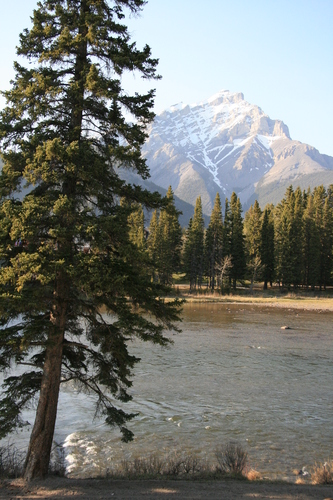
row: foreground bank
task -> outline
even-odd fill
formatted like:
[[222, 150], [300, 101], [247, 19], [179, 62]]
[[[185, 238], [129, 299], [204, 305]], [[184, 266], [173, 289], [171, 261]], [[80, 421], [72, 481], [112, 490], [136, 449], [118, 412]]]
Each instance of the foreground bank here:
[[70, 497], [74, 497], [80, 500], [104, 500], [108, 499], [129, 500], [185, 500], [189, 499], [216, 500], [236, 500], [253, 498], [260, 499], [291, 500], [333, 500], [333, 487], [328, 485], [319, 486], [313, 485], [297, 485], [288, 483], [270, 482], [222, 481], [218, 480], [210, 481], [158, 480], [94, 480], [88, 479], [78, 480], [52, 477], [48, 479], [27, 485], [21, 480], [17, 480], [0, 483], [0, 499], [8, 498], [24, 500], [40, 498], [49, 499], [66, 500]]

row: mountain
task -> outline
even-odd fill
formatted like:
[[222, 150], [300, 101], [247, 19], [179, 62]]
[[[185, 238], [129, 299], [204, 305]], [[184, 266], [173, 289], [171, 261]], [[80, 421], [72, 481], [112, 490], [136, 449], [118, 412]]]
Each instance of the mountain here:
[[159, 114], [149, 128], [149, 137], [144, 146], [143, 153], [147, 160], [151, 175], [150, 181], [166, 190], [170, 184], [176, 196], [194, 206], [196, 197], [201, 195], [204, 213], [210, 215], [216, 193], [220, 193], [222, 200], [226, 197], [230, 198], [233, 191], [237, 193], [245, 211], [256, 198], [262, 207], [268, 202], [277, 203], [283, 198], [286, 189], [291, 183], [295, 188], [299, 185], [303, 189], [322, 184], [327, 185], [333, 182], [333, 157], [321, 154], [313, 147], [291, 139], [288, 128], [282, 121], [270, 119], [258, 106], [246, 102], [242, 93], [233, 93], [223, 90], [205, 101], [192, 105], [177, 104]]
[[[304, 188], [333, 184], [333, 157], [321, 154], [313, 147], [291, 139], [288, 128], [282, 121], [270, 119], [258, 106], [246, 102], [242, 93], [234, 93], [224, 90], [204, 101], [193, 105], [176, 104], [158, 115], [148, 129], [149, 136], [143, 148], [143, 153], [147, 160], [151, 175], [149, 181], [144, 181], [136, 174], [126, 169], [120, 169], [119, 173], [124, 179], [165, 195], [170, 184], [175, 195], [176, 207], [183, 212], [179, 222], [185, 227], [192, 216], [196, 198], [201, 195], [206, 225], [213, 206], [216, 193], [220, 193], [222, 202], [235, 191], [240, 198], [244, 213], [257, 198], [262, 208], [268, 203], [277, 204], [283, 197], [287, 188], [290, 184]], [[151, 215], [147, 213], [147, 223]]]

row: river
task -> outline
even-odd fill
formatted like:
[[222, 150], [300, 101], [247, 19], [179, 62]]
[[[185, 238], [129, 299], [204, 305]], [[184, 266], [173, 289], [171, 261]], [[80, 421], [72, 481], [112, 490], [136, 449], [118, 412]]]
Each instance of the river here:
[[[107, 428], [103, 422], [94, 420], [92, 400], [86, 395], [77, 393], [68, 386], [61, 394], [55, 437], [56, 442], [65, 443], [68, 475], [78, 477], [102, 475], [117, 461], [154, 452], [162, 453], [178, 448], [214, 460], [216, 446], [231, 440], [239, 442], [248, 453], [250, 464], [268, 478], [291, 479], [293, 470], [332, 458], [333, 444], [333, 313], [246, 305], [214, 304], [185, 304], [181, 334], [168, 333], [174, 344], [166, 349], [137, 341], [130, 343], [130, 351], [143, 359], [136, 367], [132, 389], [133, 401], [125, 406], [126, 410], [140, 413], [128, 426], [135, 434], [134, 443], [122, 444], [118, 431]], [[24, 446], [32, 426], [27, 425], [21, 433], [13, 436], [12, 440]], [[29, 422], [33, 420], [32, 411], [24, 416]], [[287, 324], [291, 329], [280, 329]]]

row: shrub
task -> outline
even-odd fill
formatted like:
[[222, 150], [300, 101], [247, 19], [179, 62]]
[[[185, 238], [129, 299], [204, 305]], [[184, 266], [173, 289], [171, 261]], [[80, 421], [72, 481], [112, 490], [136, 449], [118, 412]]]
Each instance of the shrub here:
[[315, 464], [312, 471], [311, 476], [312, 484], [333, 484], [333, 461], [329, 462], [325, 462], [324, 464]]
[[218, 470], [225, 474], [229, 474], [242, 475], [247, 463], [247, 453], [243, 449], [239, 443], [230, 442], [225, 445], [218, 446], [215, 451], [215, 455], [218, 462]]
[[25, 453], [17, 449], [14, 445], [9, 443], [8, 445], [0, 448], [0, 477], [13, 478], [19, 477], [23, 475], [23, 470], [25, 457]]
[[148, 455], [147, 457], [135, 457], [131, 460], [126, 459], [122, 460], [120, 464], [112, 469], [107, 470], [107, 477], [148, 477], [171, 476], [176, 477], [180, 476], [197, 475], [212, 472], [206, 461], [202, 460], [195, 455], [176, 449], [160, 457], [155, 454]]

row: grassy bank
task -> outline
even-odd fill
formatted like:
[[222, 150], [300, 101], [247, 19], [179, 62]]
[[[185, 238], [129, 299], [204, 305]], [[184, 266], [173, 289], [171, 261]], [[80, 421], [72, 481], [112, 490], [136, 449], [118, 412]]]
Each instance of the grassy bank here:
[[333, 311], [333, 290], [323, 291], [324, 292], [314, 291], [316, 292], [302, 290], [290, 292], [274, 287], [267, 290], [263, 290], [262, 286], [258, 286], [251, 291], [246, 287], [222, 295], [220, 291], [213, 292], [205, 287], [191, 291], [187, 284], [176, 284], [173, 288], [175, 296], [185, 299], [188, 303], [197, 302], [253, 304], [274, 307], [329, 311]]
[[[252, 466], [248, 455], [241, 445], [235, 442], [229, 442], [215, 447], [215, 460], [210, 462], [192, 453], [177, 449], [165, 454], [155, 453], [123, 460], [112, 465], [105, 473], [98, 477], [99, 479], [130, 480], [168, 480], [172, 479], [185, 480], [233, 480], [270, 482], [269, 478], [265, 477]], [[333, 485], [333, 461], [328, 460], [327, 462], [314, 464], [308, 471], [302, 470], [294, 470], [295, 484]], [[0, 447], [0, 479], [18, 478], [23, 477], [24, 453], [16, 449], [13, 444], [5, 448]], [[49, 475], [64, 477], [66, 470], [64, 453], [59, 461], [59, 455], [55, 462], [54, 457], [50, 464]]]

